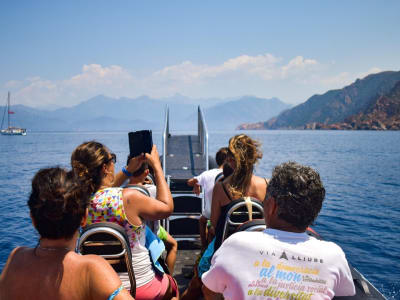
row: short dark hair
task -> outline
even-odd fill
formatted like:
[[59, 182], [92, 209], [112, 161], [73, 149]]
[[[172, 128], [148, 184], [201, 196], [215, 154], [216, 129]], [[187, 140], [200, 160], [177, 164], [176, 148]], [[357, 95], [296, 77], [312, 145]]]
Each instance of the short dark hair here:
[[[137, 177], [141, 175], [145, 172], [145, 170], [149, 169], [149, 166], [147, 162], [143, 162], [141, 166], [137, 170], [132, 173], [133, 178], [134, 177]], [[128, 154], [127, 161], [127, 166], [132, 158], [130, 155], [129, 155]]]
[[325, 195], [325, 189], [320, 178], [319, 173], [310, 167], [301, 165], [295, 162], [288, 162], [279, 165], [274, 168], [271, 179], [268, 185], [267, 193], [267, 197], [273, 197], [278, 207], [278, 217], [284, 220], [290, 224], [301, 230], [305, 230], [308, 226], [312, 224], [320, 212]]
[[32, 181], [32, 190], [28, 201], [28, 205], [37, 230], [42, 238], [57, 239], [61, 238], [70, 239], [78, 229], [84, 216], [89, 203], [90, 193], [89, 189], [78, 181], [73, 173], [57, 167], [38, 170]]
[[225, 162], [229, 148], [228, 150], [228, 147], [222, 147], [224, 148], [220, 148], [216, 154], [216, 162], [219, 167]]

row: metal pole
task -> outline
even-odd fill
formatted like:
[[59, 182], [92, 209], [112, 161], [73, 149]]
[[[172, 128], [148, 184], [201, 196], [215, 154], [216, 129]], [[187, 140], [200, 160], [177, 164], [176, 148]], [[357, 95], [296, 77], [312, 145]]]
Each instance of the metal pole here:
[[10, 128], [10, 92], [8, 92], [8, 128]]

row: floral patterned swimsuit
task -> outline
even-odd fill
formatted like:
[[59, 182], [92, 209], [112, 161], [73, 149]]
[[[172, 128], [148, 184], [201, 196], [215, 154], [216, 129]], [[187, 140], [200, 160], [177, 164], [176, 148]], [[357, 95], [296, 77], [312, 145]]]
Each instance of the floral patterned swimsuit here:
[[113, 222], [123, 227], [128, 235], [130, 245], [132, 252], [132, 261], [134, 261], [133, 268], [135, 273], [137, 288], [151, 281], [155, 275], [150, 258], [148, 250], [145, 246], [146, 235], [145, 237], [146, 228], [144, 222], [139, 226], [130, 224], [125, 213], [122, 195], [122, 188], [105, 188], [97, 191], [91, 198], [87, 223], [89, 224], [101, 222]]

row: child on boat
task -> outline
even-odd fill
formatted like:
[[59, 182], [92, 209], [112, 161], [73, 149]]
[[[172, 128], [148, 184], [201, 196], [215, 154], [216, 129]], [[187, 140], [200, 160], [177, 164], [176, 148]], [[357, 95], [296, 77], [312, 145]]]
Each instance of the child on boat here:
[[213, 238], [213, 232], [208, 237], [208, 232], [211, 228], [210, 217], [211, 219], [211, 205], [213, 189], [215, 184], [216, 178], [219, 174], [222, 174], [224, 164], [228, 151], [228, 147], [223, 147], [218, 150], [215, 157], [218, 168], [211, 169], [203, 172], [199, 175], [188, 180], [187, 183], [189, 186], [193, 187], [193, 192], [199, 195], [201, 191], [200, 188], [201, 186], [204, 190], [204, 198], [205, 206], [201, 216], [199, 220], [199, 228], [201, 243], [202, 250], [205, 250], [207, 246], [209, 241]]

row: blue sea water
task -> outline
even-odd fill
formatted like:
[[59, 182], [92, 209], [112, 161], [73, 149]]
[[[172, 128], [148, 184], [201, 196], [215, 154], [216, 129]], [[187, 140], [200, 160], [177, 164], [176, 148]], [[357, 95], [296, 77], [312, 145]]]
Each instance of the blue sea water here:
[[[255, 131], [246, 133], [261, 142], [264, 155], [255, 172], [260, 176], [269, 177], [274, 166], [285, 161], [292, 160], [315, 167], [321, 174], [327, 193], [323, 208], [314, 227], [324, 238], [338, 243], [344, 250], [350, 262], [389, 299], [400, 299], [400, 150], [400, 132], [340, 131]], [[11, 250], [18, 245], [34, 246], [37, 242], [38, 236], [31, 225], [28, 209], [26, 204], [30, 190], [30, 182], [34, 174], [41, 168], [56, 165], [69, 168], [70, 154], [76, 146], [85, 141], [95, 139], [107, 145], [118, 157], [117, 170], [123, 166], [128, 152], [127, 132], [87, 133], [63, 133], [30, 133], [26, 136], [0, 136], [0, 269], [2, 269]], [[210, 132], [209, 151], [214, 154], [221, 146], [227, 145], [228, 139], [237, 132]], [[156, 132], [153, 136], [161, 154], [161, 134]]]

